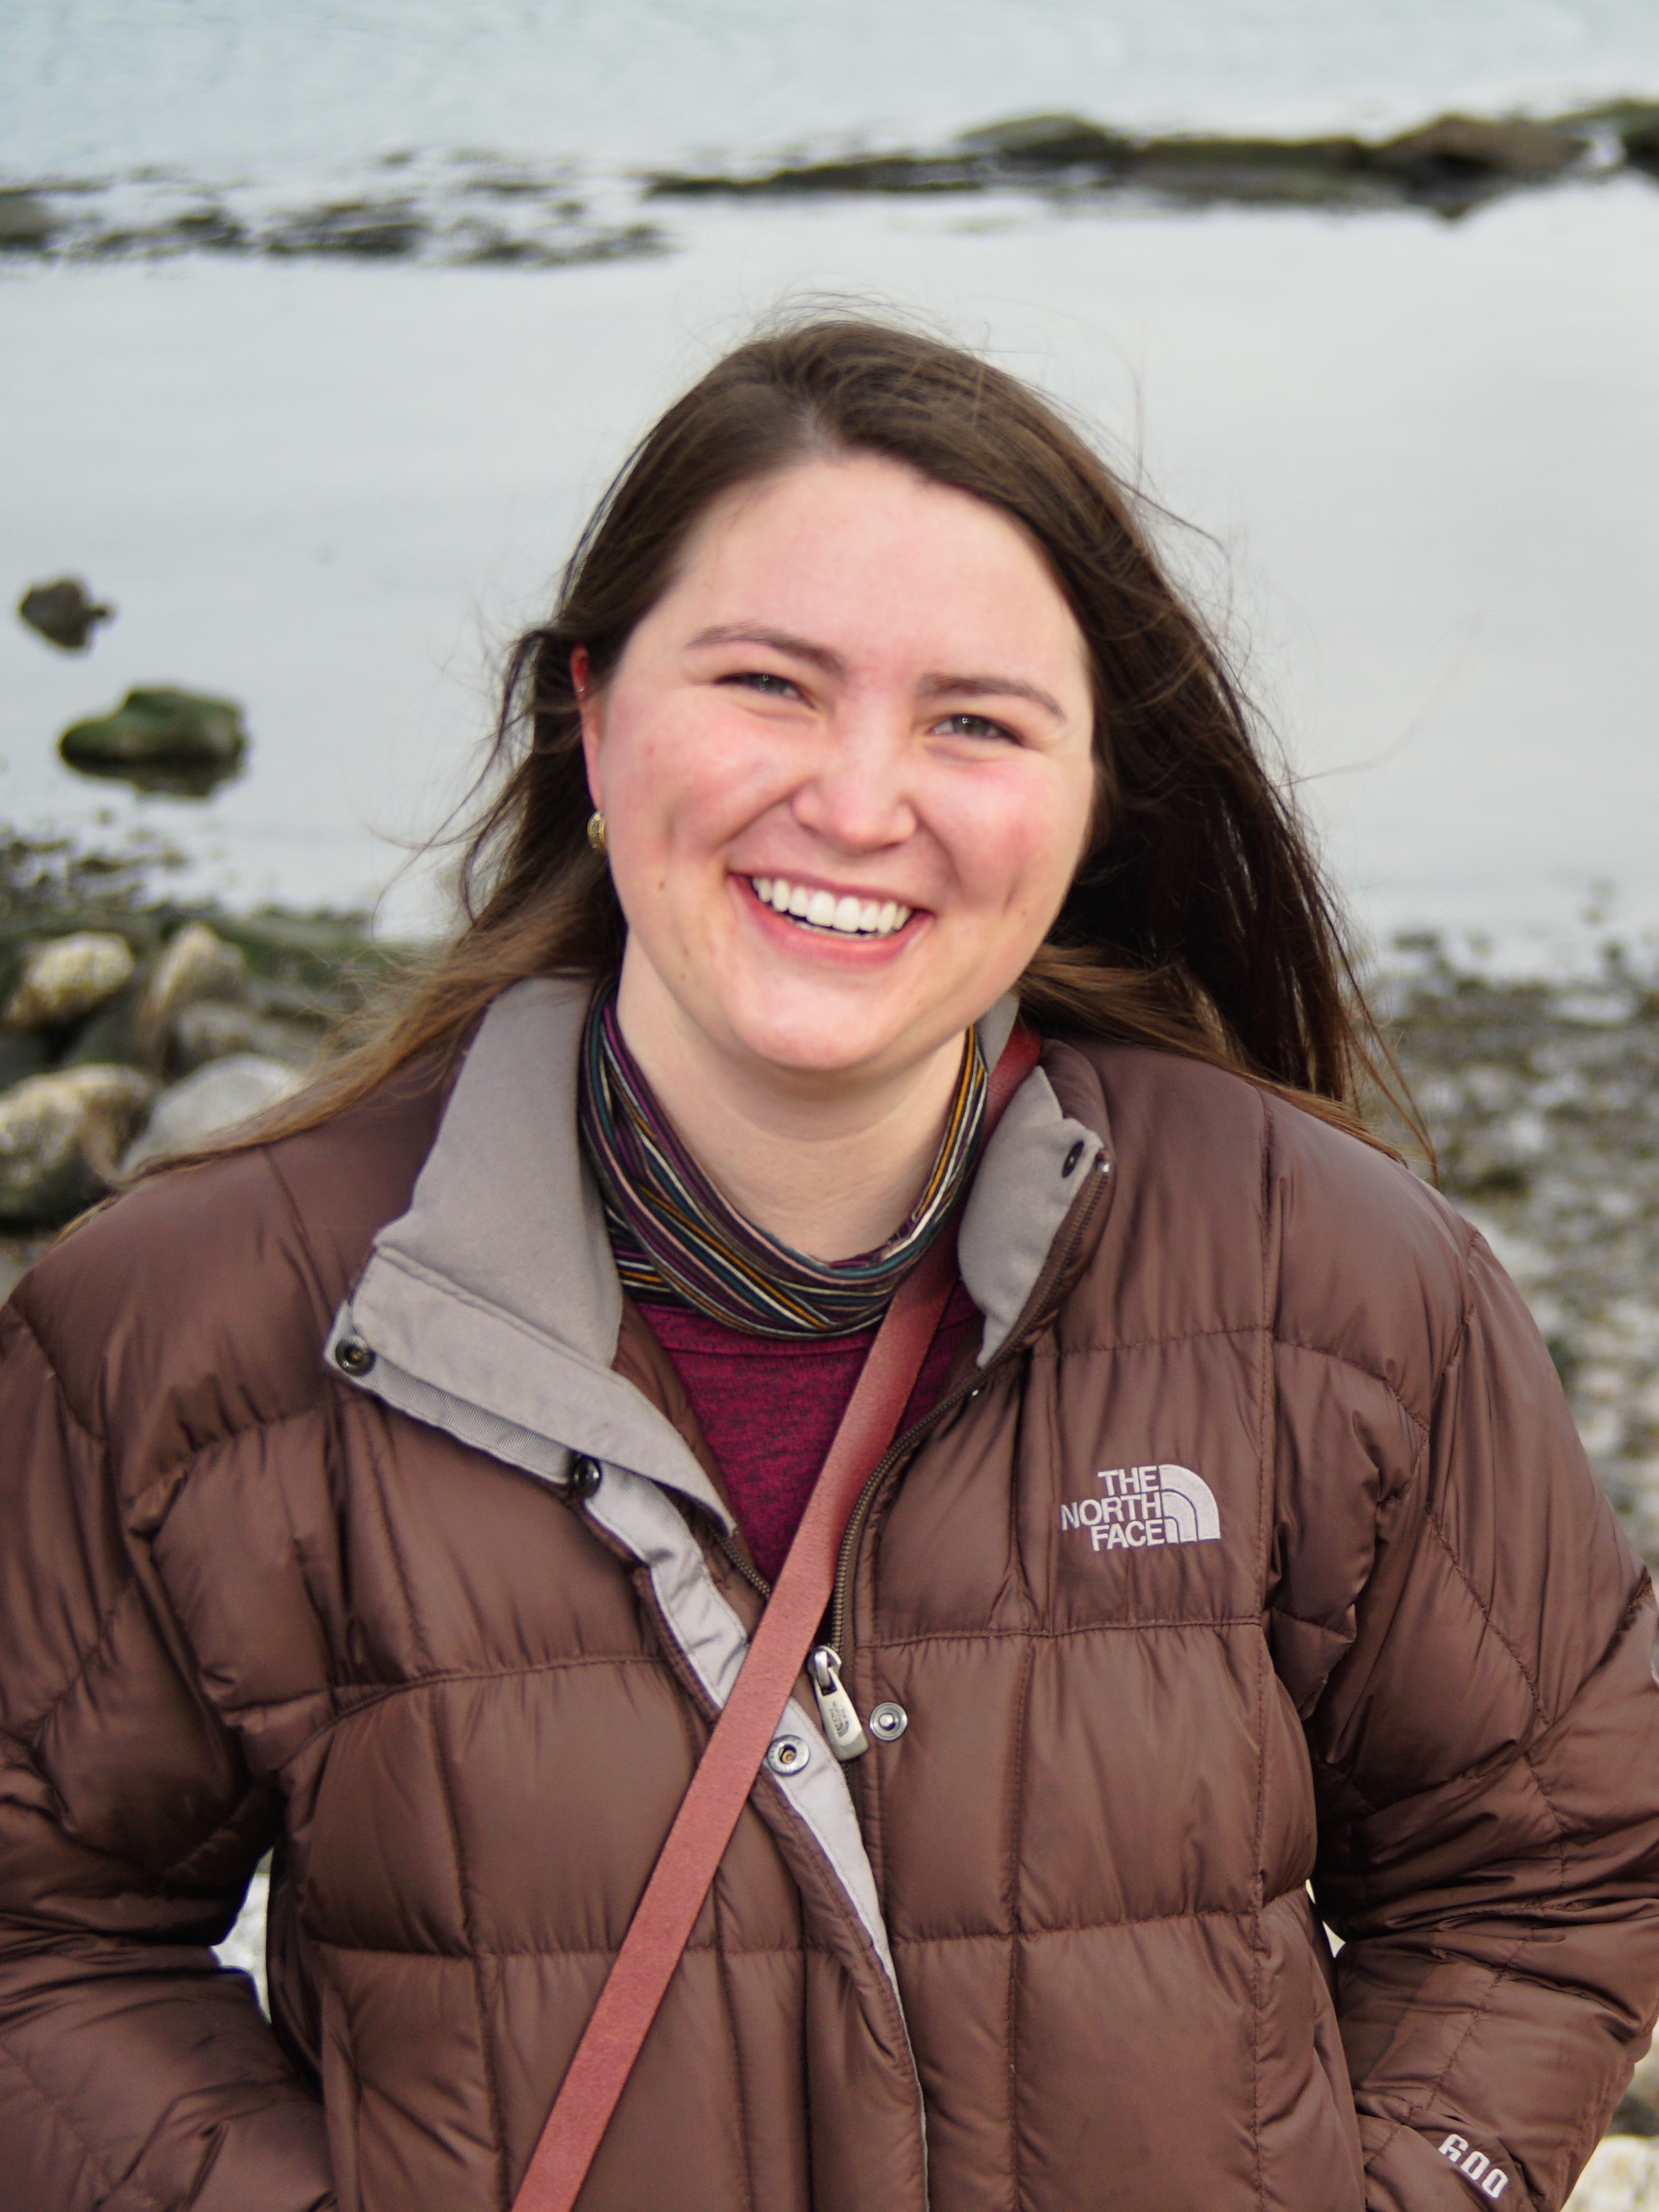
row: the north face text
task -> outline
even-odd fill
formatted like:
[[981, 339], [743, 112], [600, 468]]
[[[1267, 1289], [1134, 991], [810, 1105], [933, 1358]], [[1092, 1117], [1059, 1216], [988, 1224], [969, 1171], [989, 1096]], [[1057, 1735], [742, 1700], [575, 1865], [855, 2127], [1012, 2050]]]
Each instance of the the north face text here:
[[1155, 1464], [1101, 1471], [1097, 1475], [1103, 1494], [1060, 1505], [1060, 1531], [1086, 1530], [1094, 1550], [1136, 1549], [1218, 1540], [1221, 1531], [1215, 1498], [1206, 1482], [1192, 1470], [1173, 1464]]

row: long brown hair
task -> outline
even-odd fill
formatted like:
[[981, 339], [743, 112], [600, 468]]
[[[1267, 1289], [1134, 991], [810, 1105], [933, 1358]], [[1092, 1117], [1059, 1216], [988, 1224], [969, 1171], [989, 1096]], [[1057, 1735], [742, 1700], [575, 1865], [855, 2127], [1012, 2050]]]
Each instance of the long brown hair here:
[[666, 588], [694, 526], [726, 493], [811, 458], [882, 454], [1004, 511], [1042, 550], [1085, 635], [1092, 665], [1100, 798], [1092, 841], [1057, 920], [1019, 984], [1023, 1006], [1038, 1027], [1150, 1045], [1227, 1067], [1354, 1127], [1361, 1085], [1392, 1067], [1357, 989], [1340, 916], [1293, 805], [1263, 763], [1239, 687], [1215, 641], [1168, 578], [1125, 489], [1084, 437], [1023, 382], [972, 354], [902, 326], [838, 315], [756, 336], [722, 358], [654, 424], [615, 477], [575, 546], [550, 617], [520, 637], [508, 656], [490, 760], [495, 790], [468, 835], [459, 878], [464, 927], [412, 977], [374, 1030], [257, 1133], [258, 1140], [321, 1122], [358, 1101], [417, 1056], [453, 1056], [487, 1003], [517, 979], [556, 970], [601, 977], [619, 962], [626, 928], [606, 866], [585, 836], [589, 809], [570, 655], [584, 646], [594, 682], [604, 686], [636, 625]]

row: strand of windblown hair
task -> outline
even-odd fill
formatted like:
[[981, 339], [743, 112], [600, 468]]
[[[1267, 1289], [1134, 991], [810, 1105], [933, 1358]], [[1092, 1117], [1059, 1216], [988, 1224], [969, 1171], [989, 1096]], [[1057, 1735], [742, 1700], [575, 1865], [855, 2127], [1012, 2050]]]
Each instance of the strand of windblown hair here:
[[623, 1287], [635, 1297], [681, 1303], [750, 1334], [777, 1337], [848, 1334], [878, 1322], [896, 1286], [943, 1228], [973, 1166], [983, 1124], [988, 1078], [976, 1032], [970, 1030], [941, 1144], [917, 1206], [896, 1235], [873, 1251], [842, 1262], [821, 1262], [777, 1241], [739, 1214], [705, 1176], [684, 1147], [621, 1037], [613, 983], [598, 994], [586, 1023], [579, 1114], [581, 1136], [600, 1187], [617, 1268]]

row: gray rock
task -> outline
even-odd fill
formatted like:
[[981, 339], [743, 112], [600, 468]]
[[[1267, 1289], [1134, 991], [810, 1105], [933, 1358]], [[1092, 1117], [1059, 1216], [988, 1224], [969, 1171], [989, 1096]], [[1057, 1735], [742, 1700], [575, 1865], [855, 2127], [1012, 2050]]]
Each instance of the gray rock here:
[[113, 619], [116, 611], [112, 605], [94, 602], [82, 580], [67, 576], [47, 584], [31, 586], [16, 606], [20, 618], [43, 637], [65, 651], [84, 651], [96, 625]]
[[89, 1066], [28, 1078], [0, 1098], [0, 1220], [19, 1223], [62, 1223], [94, 1201], [116, 1180], [116, 1163], [155, 1094], [155, 1082], [137, 1070], [114, 1066]]
[[138, 1033], [147, 1058], [161, 1064], [173, 1024], [186, 1008], [206, 1000], [234, 999], [246, 991], [248, 980], [247, 958], [240, 947], [228, 944], [204, 924], [191, 921], [179, 931], [162, 952], [145, 991], [138, 1015]]
[[182, 1009], [171, 1024], [169, 1059], [181, 1068], [190, 1071], [234, 1056], [251, 1054], [299, 1069], [307, 1066], [316, 1056], [319, 1040], [315, 1029], [264, 1015], [246, 1006], [203, 999]]
[[1396, 171], [1428, 187], [1480, 176], [1531, 182], [1561, 173], [1584, 155], [1589, 143], [1581, 131], [1516, 118], [1487, 119], [1450, 114], [1370, 149], [1370, 159], [1379, 167]]
[[135, 963], [131, 947], [124, 937], [106, 932], [78, 932], [34, 945], [26, 955], [19, 977], [3, 1009], [3, 1024], [9, 1030], [29, 1031], [64, 1027], [84, 1018], [122, 990], [132, 976]]
[[81, 774], [123, 781], [139, 789], [203, 797], [240, 770], [248, 742], [240, 708], [231, 702], [167, 687], [134, 688], [114, 713], [75, 724], [63, 732], [58, 749], [65, 764]]
[[211, 1062], [161, 1093], [143, 1133], [130, 1145], [119, 1164], [123, 1177], [150, 1161], [194, 1150], [216, 1138], [237, 1124], [266, 1110], [301, 1087], [301, 1079], [291, 1066], [246, 1053]]
[[48, 204], [35, 192], [22, 187], [0, 191], [0, 252], [41, 252], [51, 244], [61, 227]]

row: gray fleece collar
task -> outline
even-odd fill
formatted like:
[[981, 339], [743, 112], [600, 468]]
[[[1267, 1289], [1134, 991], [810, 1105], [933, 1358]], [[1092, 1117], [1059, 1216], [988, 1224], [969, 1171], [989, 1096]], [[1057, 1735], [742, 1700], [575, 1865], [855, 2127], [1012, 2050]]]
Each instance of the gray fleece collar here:
[[[613, 1370], [623, 1304], [599, 1196], [576, 1136], [576, 1088], [589, 986], [575, 979], [536, 978], [514, 985], [492, 1005], [465, 1060], [406, 1213], [380, 1231], [363, 1273], [329, 1338], [331, 1356], [344, 1336], [359, 1338], [376, 1356], [366, 1386], [392, 1404], [513, 1463], [557, 1480], [572, 1453], [627, 1468], [691, 1498], [729, 1529], [730, 1516], [677, 1430], [635, 1387]], [[963, 1216], [958, 1249], [963, 1282], [986, 1319], [979, 1363], [994, 1358], [1025, 1306], [1059, 1226], [1103, 1140], [1065, 1114], [1040, 1068], [1025, 1080], [988, 1147]], [[981, 1024], [981, 1044], [993, 1064], [1014, 1023], [1012, 997], [1000, 1001]]]

